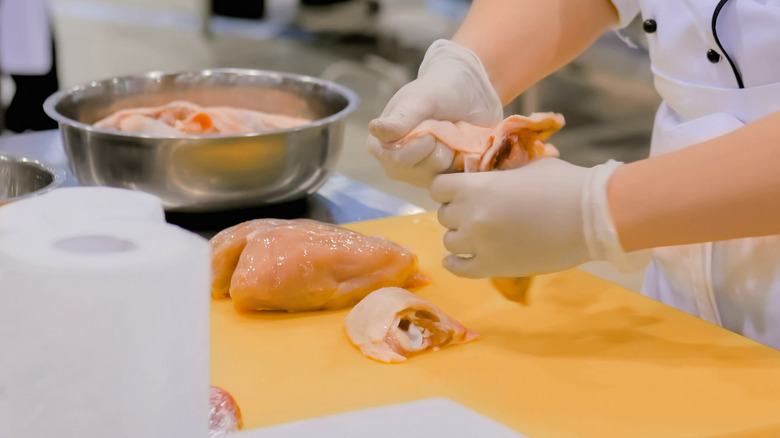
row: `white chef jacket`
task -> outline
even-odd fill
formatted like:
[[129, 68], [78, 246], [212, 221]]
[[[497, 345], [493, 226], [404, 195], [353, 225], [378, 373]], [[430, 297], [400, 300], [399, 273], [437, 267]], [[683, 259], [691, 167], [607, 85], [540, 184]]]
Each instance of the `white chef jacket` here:
[[[656, 88], [663, 99], [656, 115], [650, 155], [657, 155], [683, 148], [726, 133], [780, 110], [780, 0], [612, 0], [620, 16], [620, 26], [626, 26], [639, 12], [644, 22]], [[646, 295], [780, 350], [780, 235], [691, 245], [682, 245], [655, 249], [643, 288]]]
[[27, 75], [44, 75], [51, 70], [53, 61], [52, 50], [51, 31], [47, 8], [46, 0], [0, 0], [0, 71], [10, 74]]

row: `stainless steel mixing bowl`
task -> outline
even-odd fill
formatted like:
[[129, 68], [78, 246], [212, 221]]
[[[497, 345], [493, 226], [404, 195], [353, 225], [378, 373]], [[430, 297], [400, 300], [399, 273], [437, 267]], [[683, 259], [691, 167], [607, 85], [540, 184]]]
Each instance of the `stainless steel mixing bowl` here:
[[60, 186], [64, 182], [66, 174], [64, 170], [54, 168], [33, 158], [0, 154], [0, 205], [45, 193]]
[[[204, 71], [171, 73], [157, 72], [92, 82], [62, 90], [49, 97], [44, 104], [45, 112], [59, 123], [69, 167], [80, 184], [121, 187], [144, 191], [160, 197], [167, 211], [200, 212], [267, 205], [294, 200], [316, 191], [332, 173], [342, 148], [345, 119], [358, 105], [358, 95], [344, 86], [316, 78], [280, 72], [238, 69], [216, 69]], [[183, 137], [162, 137], [100, 129], [91, 124], [121, 109], [163, 105], [175, 100], [186, 100], [204, 106], [230, 106], [307, 118], [313, 122], [296, 128], [237, 135], [207, 135]]]

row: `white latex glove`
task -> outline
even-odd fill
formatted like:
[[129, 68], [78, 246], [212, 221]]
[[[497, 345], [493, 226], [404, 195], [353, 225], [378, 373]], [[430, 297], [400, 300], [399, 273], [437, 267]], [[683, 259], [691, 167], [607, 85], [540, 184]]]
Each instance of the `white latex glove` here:
[[379, 140], [386, 142], [396, 142], [425, 120], [429, 119], [453, 121], [465, 121], [481, 126], [493, 126], [503, 119], [502, 104], [479, 59], [472, 51], [448, 40], [437, 40], [427, 50], [419, 70], [417, 79], [403, 86], [391, 99], [380, 116], [369, 124], [370, 133], [367, 143], [368, 150], [382, 165], [388, 177], [395, 180], [403, 181], [418, 187], [427, 188], [435, 176], [448, 170], [453, 162], [454, 154], [452, 150], [436, 141], [433, 136], [424, 136], [411, 141], [403, 147], [383, 146]]
[[444, 259], [444, 266], [457, 275], [468, 277], [524, 277], [567, 269], [592, 260], [609, 260], [625, 271], [639, 268], [649, 261], [649, 252], [625, 253], [622, 249], [608, 209], [606, 191], [608, 179], [621, 163], [612, 161], [590, 168], [579, 167], [555, 158], [541, 158], [514, 170], [441, 175], [436, 178], [429, 189], [432, 199], [443, 204], [438, 213], [439, 222], [449, 230], [444, 237], [444, 247], [453, 254]]

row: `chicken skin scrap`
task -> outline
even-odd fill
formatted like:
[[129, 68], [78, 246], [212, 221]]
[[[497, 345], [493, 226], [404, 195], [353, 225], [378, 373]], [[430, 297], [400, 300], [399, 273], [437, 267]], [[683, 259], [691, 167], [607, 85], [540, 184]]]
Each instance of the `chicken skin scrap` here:
[[178, 137], [187, 135], [236, 134], [258, 132], [295, 127], [309, 123], [310, 120], [278, 114], [271, 114], [252, 110], [220, 106], [204, 107], [185, 101], [174, 101], [162, 106], [133, 108], [118, 111], [94, 123], [99, 128], [152, 135]]
[[406, 361], [411, 356], [425, 352], [436, 351], [447, 345], [464, 343], [480, 337], [477, 331], [467, 328], [429, 302], [402, 288], [396, 287], [385, 287], [371, 293], [353, 307], [345, 319], [345, 325], [348, 337], [353, 344], [358, 347], [365, 356], [386, 363], [397, 363]]
[[238, 311], [275, 310], [294, 312], [326, 309], [330, 310], [350, 307], [378, 288], [389, 286], [417, 287], [427, 284], [427, 278], [418, 271], [417, 257], [409, 249], [380, 236], [368, 236], [334, 225], [307, 219], [282, 220], [278, 219], [260, 219], [242, 223], [224, 230], [212, 237], [212, 297], [230, 297]]
[[427, 120], [422, 122], [407, 135], [396, 142], [382, 142], [384, 147], [402, 147], [413, 139], [428, 135], [432, 136], [455, 152], [455, 158], [449, 172], [471, 172], [513, 169], [521, 166], [535, 158], [547, 156], [555, 157], [559, 156], [558, 150], [550, 144], [544, 143], [551, 135], [561, 129], [565, 123], [563, 116], [557, 113], [534, 113], [529, 116], [513, 115], [508, 117], [493, 128], [482, 127], [461, 121], [455, 122], [436, 120]]

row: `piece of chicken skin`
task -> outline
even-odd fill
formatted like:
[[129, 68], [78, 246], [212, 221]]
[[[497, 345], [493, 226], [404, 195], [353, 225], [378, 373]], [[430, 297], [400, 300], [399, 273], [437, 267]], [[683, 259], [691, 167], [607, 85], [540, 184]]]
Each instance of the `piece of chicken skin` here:
[[559, 152], [553, 145], [544, 143], [550, 136], [562, 128], [565, 123], [563, 116], [557, 113], [534, 113], [527, 117], [518, 115], [509, 116], [496, 126], [493, 133], [488, 142], [489, 148], [482, 154], [477, 171], [489, 171], [494, 169], [505, 170], [519, 167], [536, 158], [543, 157], [559, 157]]
[[524, 305], [528, 305], [528, 293], [532, 281], [532, 277], [492, 277], [490, 280], [491, 284], [507, 299]]
[[345, 325], [348, 338], [366, 356], [381, 362], [390, 363], [404, 362], [413, 355], [428, 351], [436, 351], [447, 345], [463, 343], [476, 339], [480, 336], [477, 331], [465, 327], [432, 304], [405, 289], [397, 287], [385, 287], [371, 293], [353, 307], [345, 319]]
[[496, 169], [505, 170], [519, 167], [532, 159], [544, 156], [559, 157], [558, 151], [554, 146], [544, 143], [551, 135], [561, 129], [565, 123], [563, 116], [557, 113], [534, 113], [529, 116], [511, 115], [492, 128], [483, 127], [461, 121], [455, 122], [436, 120], [426, 120], [419, 124], [406, 136], [395, 142], [382, 142], [384, 147], [402, 147], [413, 139], [428, 135], [432, 136], [455, 152], [455, 158], [449, 172], [468, 172], [487, 171]]
[[352, 306], [372, 291], [385, 286], [397, 286], [414, 287], [426, 284], [427, 280], [418, 270], [417, 256], [408, 249], [381, 236], [368, 236], [334, 225], [308, 219], [281, 220], [277, 219], [260, 219], [240, 224], [222, 231], [212, 238], [213, 274], [212, 297], [232, 297], [235, 308], [240, 311], [267, 310], [282, 310], [292, 312], [328, 309], [339, 309]]

